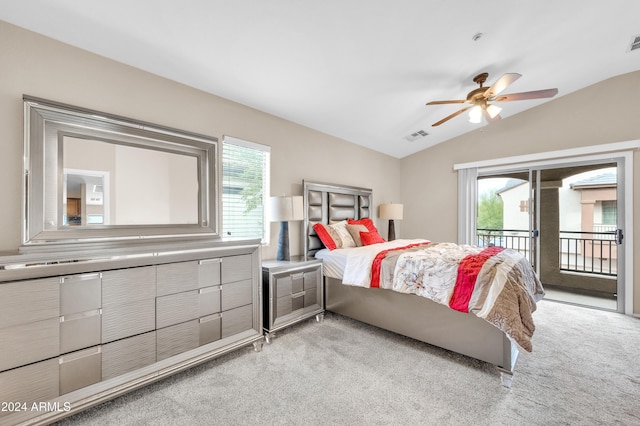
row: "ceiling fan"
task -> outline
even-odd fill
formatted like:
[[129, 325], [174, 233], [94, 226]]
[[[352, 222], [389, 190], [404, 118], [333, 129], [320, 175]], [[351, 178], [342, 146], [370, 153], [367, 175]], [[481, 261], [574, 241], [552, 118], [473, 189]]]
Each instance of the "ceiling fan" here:
[[457, 104], [471, 104], [433, 124], [432, 127], [438, 126], [466, 111], [469, 110], [470, 123], [481, 123], [483, 116], [488, 122], [492, 122], [501, 119], [499, 113], [502, 109], [488, 102], [503, 102], [544, 98], [549, 98], [555, 96], [558, 92], [558, 88], [501, 95], [499, 94], [522, 75], [515, 73], [507, 73], [501, 76], [494, 84], [487, 88], [483, 86], [489, 74], [485, 72], [474, 77], [473, 81], [480, 86], [468, 93], [466, 99], [462, 100], [447, 100], [429, 102], [425, 105]]

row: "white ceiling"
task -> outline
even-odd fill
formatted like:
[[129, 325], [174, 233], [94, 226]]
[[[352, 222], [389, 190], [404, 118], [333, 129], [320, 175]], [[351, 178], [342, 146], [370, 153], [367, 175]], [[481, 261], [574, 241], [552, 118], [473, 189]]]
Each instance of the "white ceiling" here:
[[[510, 93], [558, 87], [556, 98], [611, 77], [640, 69], [640, 50], [627, 52], [633, 36], [640, 35], [640, 0], [543, 0], [535, 1], [491, 0], [327, 0], [1, 0], [0, 19], [87, 50], [396, 157], [401, 158], [477, 128], [463, 114], [436, 128], [430, 125], [460, 108], [460, 105], [424, 106], [429, 100], [462, 99], [476, 86], [471, 80], [478, 72], [490, 72], [486, 87], [507, 72], [521, 73], [522, 77], [502, 93]], [[549, 100], [503, 102], [503, 119]], [[421, 129], [430, 134], [411, 143], [404, 138]], [[478, 41], [472, 40], [475, 33], [484, 33]]]

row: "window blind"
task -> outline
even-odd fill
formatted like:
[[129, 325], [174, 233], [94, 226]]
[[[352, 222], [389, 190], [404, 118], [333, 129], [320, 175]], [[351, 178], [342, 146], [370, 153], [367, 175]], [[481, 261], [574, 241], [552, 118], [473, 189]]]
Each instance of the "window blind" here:
[[270, 147], [259, 144], [225, 136], [222, 145], [222, 237], [239, 238], [259, 238], [263, 242], [268, 242], [268, 229], [265, 218], [265, 203], [268, 199], [270, 156]]

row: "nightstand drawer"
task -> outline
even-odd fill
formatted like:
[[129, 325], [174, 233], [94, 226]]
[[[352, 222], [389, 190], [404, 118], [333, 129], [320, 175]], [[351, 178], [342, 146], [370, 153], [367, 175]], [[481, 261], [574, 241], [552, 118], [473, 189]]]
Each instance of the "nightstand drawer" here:
[[322, 276], [321, 271], [319, 268], [312, 271], [305, 272], [303, 280], [304, 280], [304, 290], [314, 289], [322, 284]]

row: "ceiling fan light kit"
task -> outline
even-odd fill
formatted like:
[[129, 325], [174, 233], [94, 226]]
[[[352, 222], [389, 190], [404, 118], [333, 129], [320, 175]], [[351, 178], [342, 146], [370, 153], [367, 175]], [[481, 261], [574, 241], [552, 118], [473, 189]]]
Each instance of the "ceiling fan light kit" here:
[[478, 124], [481, 123], [483, 118], [488, 122], [492, 122], [501, 119], [500, 113], [502, 108], [488, 102], [502, 102], [533, 99], [548, 98], [555, 96], [558, 92], [557, 88], [517, 93], [497, 96], [504, 90], [522, 76], [516, 73], [507, 73], [503, 75], [494, 83], [488, 89], [483, 86], [488, 77], [489, 73], [481, 73], [473, 78], [473, 81], [480, 86], [468, 93], [466, 99], [462, 100], [454, 100], [432, 101], [425, 105], [456, 104], [467, 103], [472, 105], [463, 108], [453, 113], [441, 120], [433, 124], [432, 127], [438, 126], [464, 112], [469, 110], [469, 122]]

